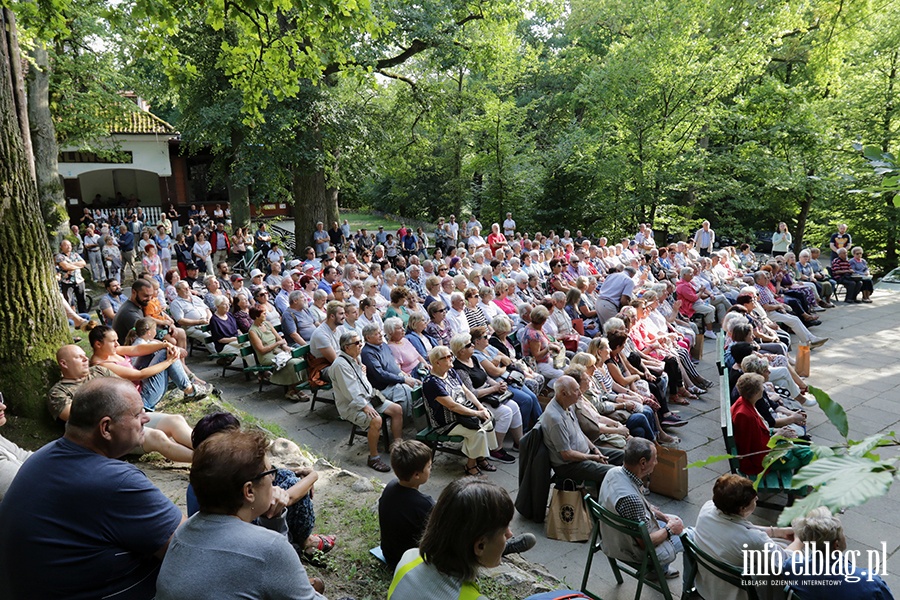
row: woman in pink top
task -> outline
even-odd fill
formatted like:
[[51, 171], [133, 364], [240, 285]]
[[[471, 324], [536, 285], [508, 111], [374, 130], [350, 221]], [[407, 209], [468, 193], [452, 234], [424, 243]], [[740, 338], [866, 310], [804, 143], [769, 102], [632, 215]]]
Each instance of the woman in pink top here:
[[162, 272], [162, 264], [161, 260], [157, 254], [157, 246], [152, 242], [148, 242], [144, 247], [145, 255], [142, 261], [143, 270], [145, 274], [149, 274], [157, 280], [161, 286], [164, 285], [161, 274]]
[[428, 368], [428, 363], [419, 353], [409, 340], [405, 336], [405, 331], [402, 322], [399, 317], [392, 317], [385, 320], [384, 325], [385, 333], [390, 349], [400, 368], [403, 373], [411, 374], [415, 373], [420, 364]]
[[494, 292], [496, 296], [493, 301], [505, 314], [511, 317], [515, 321], [519, 320], [516, 306], [509, 297], [510, 287], [506, 280], [499, 280], [494, 287]]

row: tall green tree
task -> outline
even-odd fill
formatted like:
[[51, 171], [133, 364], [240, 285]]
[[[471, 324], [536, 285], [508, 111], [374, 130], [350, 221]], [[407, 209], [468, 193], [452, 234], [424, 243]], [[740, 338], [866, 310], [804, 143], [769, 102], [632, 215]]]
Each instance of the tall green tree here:
[[0, 9], [0, 184], [0, 244], [6, 257], [0, 264], [0, 283], [7, 291], [0, 300], [0, 328], [4, 332], [0, 344], [0, 389], [15, 401], [16, 411], [23, 416], [48, 419], [44, 404], [45, 395], [50, 386], [56, 350], [65, 343], [68, 331], [61, 309], [61, 301], [52, 266], [53, 262], [42, 218], [30, 153], [23, 140], [29, 133], [27, 109], [24, 96], [25, 84], [21, 66], [15, 17], [9, 8]]

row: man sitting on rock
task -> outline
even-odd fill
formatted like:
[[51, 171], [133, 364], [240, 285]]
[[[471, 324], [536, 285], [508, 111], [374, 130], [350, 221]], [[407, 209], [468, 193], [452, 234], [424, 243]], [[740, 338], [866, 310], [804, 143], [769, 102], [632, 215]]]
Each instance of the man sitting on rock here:
[[[48, 409], [53, 418], [62, 422], [68, 422], [73, 398], [80, 387], [87, 382], [97, 378], [121, 379], [104, 366], [89, 366], [89, 360], [83, 349], [76, 345], [65, 345], [58, 350], [56, 358], [63, 377], [50, 389], [48, 399]], [[132, 449], [129, 454], [142, 454], [155, 451], [172, 461], [190, 463], [193, 456], [191, 437], [192, 429], [181, 415], [173, 415], [160, 412], [149, 413], [150, 420], [146, 423], [143, 444]]]

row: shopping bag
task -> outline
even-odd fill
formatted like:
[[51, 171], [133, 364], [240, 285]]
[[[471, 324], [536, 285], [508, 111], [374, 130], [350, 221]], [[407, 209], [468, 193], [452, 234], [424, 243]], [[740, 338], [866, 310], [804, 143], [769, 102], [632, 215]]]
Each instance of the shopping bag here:
[[797, 374], [801, 377], [808, 377], [810, 373], [810, 346], [806, 344], [799, 344], [798, 346], [795, 364], [794, 368]]
[[[584, 503], [585, 488], [576, 486], [572, 480], [567, 479], [562, 482], [562, 488], [556, 486], [552, 488], [550, 507], [547, 517], [546, 534], [548, 538], [565, 541], [576, 542], [588, 541], [592, 532], [592, 522]], [[564, 489], [571, 486], [572, 490]]]
[[668, 448], [657, 444], [657, 464], [650, 476], [649, 483], [649, 489], [655, 493], [679, 500], [683, 499], [688, 494], [688, 486], [687, 455], [684, 450]]

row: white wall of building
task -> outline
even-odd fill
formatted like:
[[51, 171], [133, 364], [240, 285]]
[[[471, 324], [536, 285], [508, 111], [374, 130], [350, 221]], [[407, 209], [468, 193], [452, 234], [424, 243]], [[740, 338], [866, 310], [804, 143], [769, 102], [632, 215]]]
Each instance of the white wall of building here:
[[[128, 151], [132, 153], [132, 164], [113, 165], [106, 163], [59, 163], [59, 174], [66, 179], [73, 179], [89, 172], [114, 168], [119, 169], [135, 169], [139, 171], [147, 171], [162, 177], [172, 176], [168, 140], [175, 136], [150, 134], [143, 135], [114, 136], [113, 140], [118, 144], [116, 149], [122, 151]], [[80, 148], [64, 147], [60, 152], [78, 152]], [[118, 189], [128, 196], [127, 192]]]

